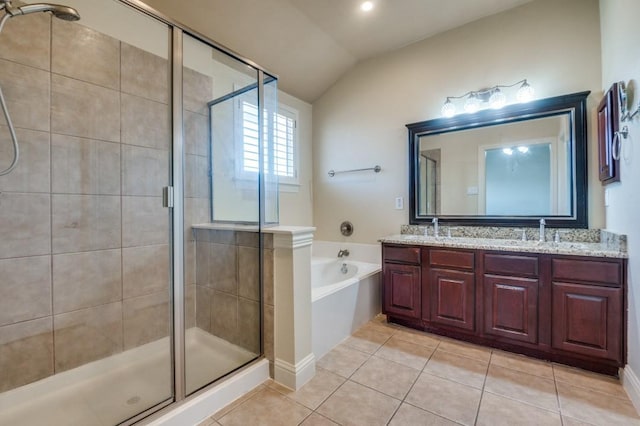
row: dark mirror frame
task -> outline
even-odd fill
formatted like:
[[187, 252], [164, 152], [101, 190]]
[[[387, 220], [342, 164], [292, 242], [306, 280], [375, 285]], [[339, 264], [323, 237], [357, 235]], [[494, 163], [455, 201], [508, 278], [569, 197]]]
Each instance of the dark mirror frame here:
[[[537, 100], [526, 103], [510, 105], [498, 110], [488, 109], [472, 114], [462, 114], [449, 118], [442, 118], [407, 124], [409, 136], [409, 224], [429, 224], [435, 216], [440, 222], [454, 225], [537, 226], [541, 218], [545, 219], [547, 225], [551, 227], [580, 228], [588, 228], [587, 169], [587, 113], [586, 100], [590, 91]], [[557, 114], [570, 111], [572, 123], [573, 164], [572, 213], [566, 216], [526, 216], [434, 215], [418, 215], [419, 148], [421, 136], [438, 134], [528, 120]]]

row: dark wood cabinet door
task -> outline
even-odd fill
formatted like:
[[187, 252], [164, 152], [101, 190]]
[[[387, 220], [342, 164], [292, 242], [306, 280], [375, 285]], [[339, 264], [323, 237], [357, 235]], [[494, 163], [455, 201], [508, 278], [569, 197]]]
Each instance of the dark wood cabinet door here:
[[474, 273], [449, 270], [437, 269], [431, 269], [429, 276], [429, 285], [431, 296], [431, 308], [430, 321], [433, 323], [474, 331], [475, 327], [475, 323], [474, 319], [475, 313], [475, 299], [474, 295], [475, 287], [475, 278]]
[[421, 296], [421, 270], [420, 266], [397, 264], [384, 262], [383, 310], [385, 314], [396, 315], [413, 318], [420, 318]]
[[619, 110], [618, 103], [618, 84], [614, 83], [610, 89], [606, 92], [597, 109], [598, 123], [598, 144], [599, 166], [599, 178], [604, 184], [621, 180], [619, 170], [620, 165], [619, 160], [615, 160], [613, 156], [613, 145], [615, 132], [618, 131]]
[[484, 330], [485, 334], [503, 337], [519, 341], [538, 343], [538, 279], [499, 276], [495, 275], [485, 275], [483, 281], [484, 311]]
[[579, 354], [618, 361], [622, 360], [622, 288], [556, 282], [552, 282], [552, 346], [556, 349], [568, 351]]

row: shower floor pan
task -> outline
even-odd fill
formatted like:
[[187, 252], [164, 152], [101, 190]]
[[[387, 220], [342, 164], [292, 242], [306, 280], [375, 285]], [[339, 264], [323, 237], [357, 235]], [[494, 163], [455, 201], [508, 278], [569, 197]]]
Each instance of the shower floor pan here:
[[[22, 387], [0, 394], [0, 426], [30, 425], [61, 425], [112, 426], [138, 414], [165, 400], [170, 399], [171, 379], [169, 347], [170, 341], [168, 337], [98, 361], [93, 362]], [[196, 328], [191, 328], [186, 332], [187, 390], [194, 390], [205, 386], [214, 378], [218, 378], [257, 357], [255, 354]]]

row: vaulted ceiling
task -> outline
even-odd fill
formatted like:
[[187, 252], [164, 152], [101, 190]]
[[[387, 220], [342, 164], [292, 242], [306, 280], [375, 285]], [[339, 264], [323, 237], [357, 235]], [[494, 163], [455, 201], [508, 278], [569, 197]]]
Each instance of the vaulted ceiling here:
[[142, 0], [153, 8], [252, 60], [279, 76], [279, 87], [288, 93], [308, 102], [313, 102], [347, 71], [359, 62], [490, 15], [527, 3], [532, 0], [374, 0], [375, 8], [368, 13], [360, 10], [360, 0]]

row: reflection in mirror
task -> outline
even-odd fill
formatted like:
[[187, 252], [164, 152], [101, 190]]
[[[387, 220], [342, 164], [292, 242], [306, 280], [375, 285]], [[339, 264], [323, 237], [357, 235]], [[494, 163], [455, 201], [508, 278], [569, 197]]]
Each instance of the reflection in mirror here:
[[473, 224], [495, 224], [514, 225], [533, 224], [543, 217], [556, 226], [586, 227], [586, 98], [588, 92], [574, 94], [506, 107], [502, 110], [463, 115], [448, 119], [438, 119], [408, 125], [410, 144], [411, 186], [410, 191], [411, 223], [428, 223], [435, 215], [445, 221]]

